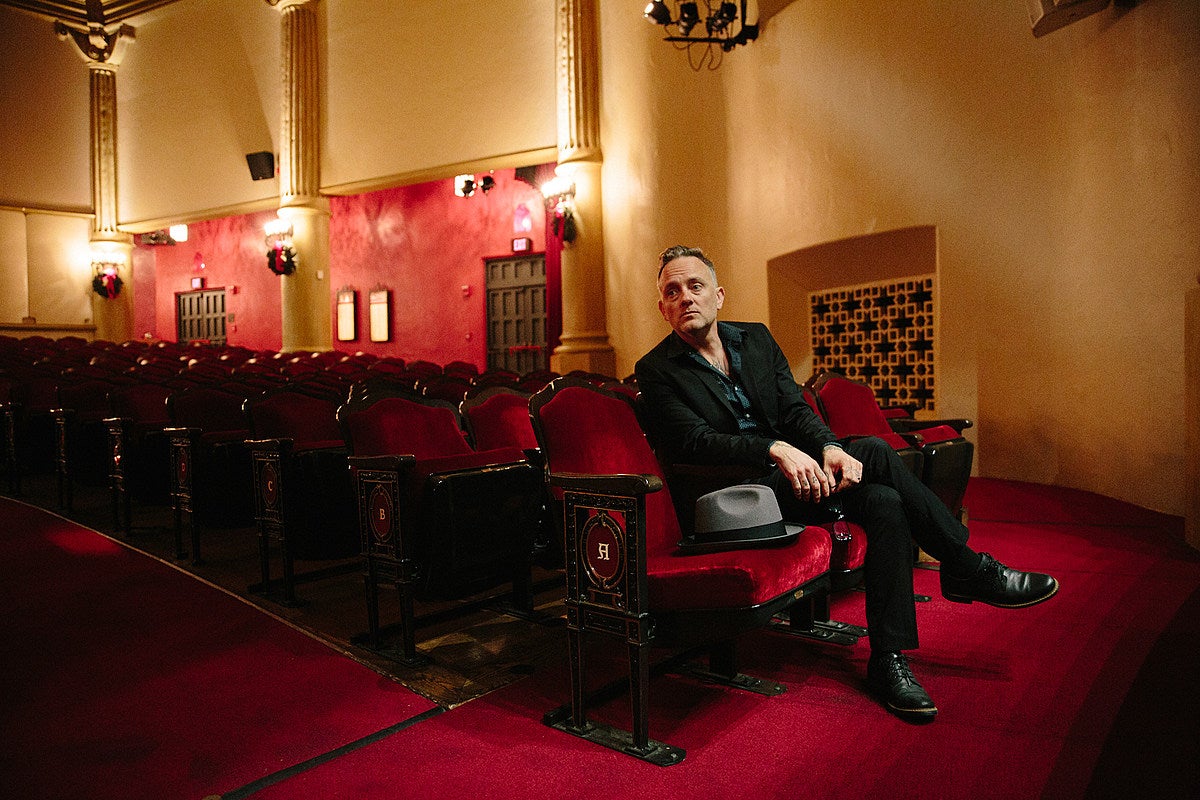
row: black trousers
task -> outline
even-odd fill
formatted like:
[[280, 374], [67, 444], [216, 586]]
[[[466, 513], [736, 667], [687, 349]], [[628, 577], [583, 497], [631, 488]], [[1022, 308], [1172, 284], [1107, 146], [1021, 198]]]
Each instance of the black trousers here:
[[[847, 442], [844, 450], [864, 464], [863, 481], [857, 486], [833, 496], [840, 501], [846, 519], [862, 526], [868, 535], [864, 571], [868, 636], [873, 651], [896, 651], [917, 648], [918, 642], [913, 582], [913, 541], [950, 571], [977, 563], [977, 557], [967, 545], [968, 531], [937, 497], [904, 465], [890, 445], [874, 436]], [[829, 510], [796, 497], [792, 487], [777, 468], [761, 480], [752, 481], [770, 486], [778, 498], [785, 521], [815, 524], [829, 519]]]

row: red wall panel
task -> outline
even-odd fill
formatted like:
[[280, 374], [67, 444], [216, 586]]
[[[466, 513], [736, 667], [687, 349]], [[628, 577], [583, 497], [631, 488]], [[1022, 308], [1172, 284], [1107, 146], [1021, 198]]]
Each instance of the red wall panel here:
[[[329, 312], [336, 321], [336, 291], [350, 287], [357, 292], [357, 339], [337, 342], [334, 321], [331, 348], [447, 363], [459, 359], [486, 366], [485, 258], [511, 256], [513, 238], [530, 237], [534, 253], [546, 249], [546, 217], [540, 191], [515, 177], [512, 169], [491, 173], [496, 185], [486, 194], [478, 189], [472, 197], [456, 197], [449, 179], [352, 196], [331, 198]], [[280, 279], [267, 269], [263, 225], [276, 214], [264, 212], [191, 224], [187, 243], [139, 247], [135, 262], [141, 272], [153, 266], [154, 273], [140, 280], [134, 317], [161, 339], [175, 340], [175, 293], [191, 290], [191, 278], [203, 275], [208, 288], [227, 288], [228, 344], [273, 351], [281, 347]], [[389, 342], [369, 342], [368, 294], [377, 287], [391, 290], [391, 337]], [[547, 255], [551, 333], [558, 328], [557, 258]], [[514, 217], [521, 204], [529, 211], [530, 232], [514, 231]]]
[[[540, 191], [515, 178], [512, 169], [491, 173], [497, 185], [486, 194], [478, 190], [470, 197], [455, 197], [451, 179], [348, 197], [333, 197], [330, 230], [333, 290], [349, 287], [358, 291], [358, 340], [336, 343], [338, 349], [359, 349], [370, 353], [445, 363], [462, 359], [483, 368], [486, 364], [486, 303], [484, 259], [512, 254], [512, 239], [522, 235], [532, 239], [535, 252], [544, 249], [545, 213]], [[377, 287], [391, 289], [391, 342], [370, 343], [367, 327], [367, 301], [370, 290]], [[514, 233], [514, 214], [520, 204], [528, 209], [533, 229], [527, 233]]]
[[[154, 282], [155, 333], [159, 338], [174, 341], [176, 337], [176, 293], [192, 291], [191, 278], [203, 276], [209, 289], [226, 288], [227, 343], [259, 350], [279, 350], [282, 340], [280, 278], [268, 270], [263, 225], [275, 216], [274, 210], [206, 221], [189, 225], [188, 241], [179, 244], [153, 246], [156, 274]], [[134, 304], [145, 302], [139, 295]]]

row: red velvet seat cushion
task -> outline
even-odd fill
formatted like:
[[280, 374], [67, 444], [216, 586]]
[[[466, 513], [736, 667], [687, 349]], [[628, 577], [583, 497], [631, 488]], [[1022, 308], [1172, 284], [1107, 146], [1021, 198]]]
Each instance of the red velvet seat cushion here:
[[689, 610], [755, 606], [779, 596], [821, 575], [829, 568], [831, 545], [828, 531], [818, 526], [809, 526], [802, 531], [796, 542], [780, 548], [755, 548], [694, 555], [681, 555], [676, 552], [651, 551], [647, 558], [649, 599], [652, 608], [659, 610]]

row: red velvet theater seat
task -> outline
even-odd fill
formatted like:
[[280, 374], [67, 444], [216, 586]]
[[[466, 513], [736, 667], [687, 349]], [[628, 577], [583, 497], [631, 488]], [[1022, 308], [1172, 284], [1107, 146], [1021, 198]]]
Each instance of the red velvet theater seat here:
[[413, 599], [458, 599], [512, 582], [512, 602], [521, 612], [532, 612], [531, 576], [536, 516], [540, 499], [541, 477], [518, 447], [506, 447], [477, 451], [468, 445], [457, 407], [449, 403], [417, 395], [387, 382], [358, 383], [336, 416], [350, 452], [358, 507], [359, 530], [366, 576], [370, 648], [380, 650], [377, 585], [381, 579], [396, 585], [401, 597], [402, 643], [397, 658], [410, 664], [421, 661], [415, 650]]
[[[473, 447], [479, 451], [513, 447], [521, 449], [527, 458], [540, 472], [544, 465], [530, 418], [528, 404], [530, 393], [500, 384], [473, 389], [460, 405], [463, 421]], [[541, 484], [534, 541], [534, 560], [549, 569], [562, 567], [561, 537], [555, 535], [549, 498]]]
[[816, 396], [822, 415], [833, 432], [839, 437], [858, 436], [877, 436], [897, 446], [899, 441], [918, 450], [921, 455], [920, 478], [956, 515], [962, 515], [962, 503], [972, 466], [974, 444], [962, 437], [962, 431], [973, 424], [968, 420], [908, 420], [885, 417], [870, 386], [833, 372], [823, 372], [810, 379], [807, 384]]
[[107, 429], [109, 461], [109, 482], [115, 531], [128, 531], [132, 530], [132, 500], [147, 504], [166, 504], [169, 498], [167, 477], [169, 464], [168, 443], [164, 430], [170, 423], [166, 402], [172, 390], [166, 386], [154, 383], [136, 383], [116, 388], [109, 393], [111, 416], [104, 420]]
[[249, 447], [254, 482], [255, 514], [259, 537], [261, 583], [251, 588], [271, 598], [276, 595], [271, 576], [272, 543], [278, 546], [282, 569], [282, 603], [289, 605], [297, 603], [295, 584], [346, 572], [344, 568], [319, 569], [296, 575], [293, 560], [329, 560], [349, 558], [358, 552], [358, 532], [353, 487], [347, 461], [348, 452], [336, 419], [337, 404], [332, 400], [293, 389], [282, 389], [245, 401], [244, 410], [250, 429]]
[[200, 527], [243, 527], [253, 524], [253, 494], [249, 455], [245, 443], [249, 430], [242, 408], [244, 401], [253, 391], [238, 382], [225, 381], [220, 388], [198, 385], [172, 393], [166, 401], [171, 424], [165, 431], [168, 438], [171, 463], [169, 472], [171, 501], [175, 515], [177, 555], [183, 558], [182, 537], [183, 517], [187, 514], [192, 546], [191, 560], [199, 562]]
[[55, 428], [55, 460], [59, 505], [68, 508], [72, 507], [74, 481], [103, 486], [107, 477], [107, 429], [103, 420], [110, 416], [108, 393], [116, 386], [112, 381], [91, 377], [76, 378], [64, 377], [59, 387], [57, 404], [50, 412]]
[[[659, 764], [678, 763], [684, 751], [648, 738], [649, 647], [660, 646], [681, 650], [701, 646], [708, 650], [710, 665], [705, 678], [767, 694], [780, 693], [784, 687], [737, 673], [734, 640], [746, 630], [767, 625], [777, 613], [827, 592], [831, 546], [828, 533], [821, 527], [807, 527], [796, 541], [781, 547], [684, 554], [677, 547], [683, 533], [658, 462], [641, 429], [629, 396], [604, 390], [587, 380], [567, 377], [557, 379], [530, 400], [530, 413], [547, 466], [547, 480], [562, 502], [566, 569], [568, 634], [572, 690], [571, 705], [546, 716], [554, 727]], [[614, 636], [628, 647], [632, 703], [632, 736], [586, 718], [586, 676], [583, 636], [593, 634]]]
[[460, 407], [468, 435], [475, 449], [486, 450], [508, 447], [514, 447], [524, 450], [534, 449], [538, 446], [529, 416], [528, 403], [530, 393], [505, 386], [498, 385], [485, 387], [477, 392], [470, 393], [462, 402]]
[[[659, 462], [672, 496], [680, 524], [685, 530], [691, 525], [696, 499], [707, 493], [761, 476], [765, 470], [738, 465], [717, 465], [673, 463], [660, 456]], [[835, 506], [827, 521], [820, 524], [830, 533], [832, 545], [830, 572], [831, 591], [836, 592], [853, 588], [861, 582], [867, 547], [866, 532], [860, 525], [842, 519]], [[827, 595], [817, 601], [812, 618], [792, 620], [793, 632], [836, 644], [853, 645], [865, 632], [865, 628], [831, 619]], [[647, 418], [640, 396], [634, 404], [640, 420]], [[818, 414], [815, 397], [804, 389], [805, 400]], [[650, 442], [656, 452], [661, 453], [663, 449]], [[918, 460], [920, 455], [907, 448]]]

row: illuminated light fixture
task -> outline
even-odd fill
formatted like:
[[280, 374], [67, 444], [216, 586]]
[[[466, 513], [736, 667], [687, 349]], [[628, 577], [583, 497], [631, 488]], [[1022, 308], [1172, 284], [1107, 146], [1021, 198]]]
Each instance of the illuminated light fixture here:
[[177, 243], [183, 243], [188, 241], [188, 226], [185, 224], [171, 225], [168, 230], [170, 238]]
[[[688, 52], [689, 65], [696, 71], [704, 67], [712, 69], [719, 67], [723, 54], [737, 46], [757, 39], [759, 30], [757, 0], [741, 0], [737, 2], [716, 2], [704, 0], [702, 16], [699, 2], [677, 2], [678, 12], [674, 14], [666, 0], [650, 0], [643, 12], [646, 19], [667, 29], [665, 40]], [[705, 24], [701, 30], [697, 28], [702, 20]]]
[[463, 197], [472, 197], [477, 189], [485, 194], [491, 191], [496, 185], [496, 181], [492, 175], [484, 175], [477, 182], [473, 174], [463, 174], [455, 177], [454, 182], [454, 192], [456, 196]]
[[298, 264], [298, 255], [293, 243], [293, 229], [290, 221], [282, 217], [278, 217], [264, 224], [265, 240], [268, 247], [267, 256], [268, 266], [271, 271], [277, 275], [289, 275], [294, 272]]
[[541, 190], [546, 201], [547, 207], [552, 213], [552, 230], [555, 236], [561, 235], [564, 242], [571, 243], [576, 239], [577, 231], [574, 215], [574, 207], [575, 185], [571, 179], [561, 174], [557, 174], [542, 185]]

